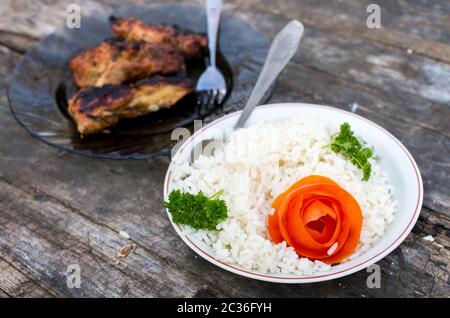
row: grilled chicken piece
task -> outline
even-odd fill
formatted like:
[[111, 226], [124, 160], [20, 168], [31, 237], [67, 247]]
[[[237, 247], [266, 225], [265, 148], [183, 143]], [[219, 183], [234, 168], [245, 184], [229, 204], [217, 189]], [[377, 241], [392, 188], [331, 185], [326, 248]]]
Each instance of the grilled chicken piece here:
[[132, 118], [144, 115], [165, 108], [169, 108], [185, 96], [193, 91], [193, 84], [189, 79], [176, 76], [170, 77], [163, 77], [158, 76], [150, 78], [144, 79], [133, 85], [113, 85], [109, 84], [101, 87], [93, 87], [82, 89], [69, 100], [68, 107], [69, 113], [76, 123], [77, 129], [82, 136], [98, 133], [116, 124], [122, 118]]
[[186, 58], [201, 58], [206, 50], [208, 43], [207, 36], [182, 30], [176, 26], [154, 25], [145, 25], [142, 21], [132, 18], [120, 18], [110, 17], [113, 33], [122, 38], [129, 41], [138, 41], [142, 40], [154, 43], [169, 43], [176, 46]]
[[185, 71], [185, 65], [183, 57], [179, 52], [177, 48], [168, 43], [151, 43], [143, 41], [131, 42], [122, 42], [106, 41], [98, 46], [81, 52], [69, 61], [76, 85], [81, 88], [93, 86], [100, 87], [106, 84], [121, 84], [125, 82], [136, 80], [157, 74], [172, 74]]

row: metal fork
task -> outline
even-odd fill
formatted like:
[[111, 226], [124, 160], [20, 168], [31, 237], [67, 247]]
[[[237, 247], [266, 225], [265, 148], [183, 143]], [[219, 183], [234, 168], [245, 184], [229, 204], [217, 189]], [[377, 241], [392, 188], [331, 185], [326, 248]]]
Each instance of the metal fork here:
[[226, 83], [224, 77], [216, 65], [216, 57], [217, 37], [220, 20], [220, 16], [222, 4], [222, 0], [206, 0], [205, 6], [206, 8], [207, 23], [208, 43], [210, 58], [210, 64], [207, 68], [201, 75], [197, 83], [196, 89], [198, 98], [198, 102], [201, 108], [209, 111], [214, 107], [222, 103], [226, 95]]

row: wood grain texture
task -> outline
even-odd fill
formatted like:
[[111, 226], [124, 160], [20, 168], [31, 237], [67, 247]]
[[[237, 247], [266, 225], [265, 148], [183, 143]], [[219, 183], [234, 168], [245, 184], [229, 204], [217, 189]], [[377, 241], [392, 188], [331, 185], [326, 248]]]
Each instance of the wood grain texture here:
[[370, 29], [365, 26], [367, 17], [366, 8], [372, 2], [367, 0], [361, 1], [354, 0], [348, 1], [304, 0], [300, 1], [292, 0], [283, 1], [274, 6], [270, 0], [260, 0], [241, 1], [236, 2], [248, 9], [257, 9], [285, 17], [299, 19], [308, 26], [316, 28], [342, 36], [366, 40], [381, 46], [390, 47], [405, 51], [411, 49], [414, 53], [445, 62], [450, 62], [450, 50], [448, 28], [450, 16], [440, 10], [429, 10], [410, 1], [394, 1], [384, 0], [375, 2], [381, 7], [381, 29]]
[[[254, 281], [225, 272], [196, 256], [178, 237], [169, 222], [162, 207], [162, 181], [169, 162], [167, 158], [159, 158], [148, 161], [116, 161], [85, 158], [60, 151], [38, 142], [16, 123], [9, 109], [6, 94], [10, 74], [23, 53], [39, 39], [63, 26], [67, 4], [75, 2], [81, 5], [83, 14], [121, 5], [123, 1], [44, 1], [2, 1], [0, 7], [0, 143], [0, 297], [152, 297], [156, 296], [211, 297], [341, 297], [449, 297], [450, 229], [450, 198], [448, 189], [450, 160], [450, 32], [449, 28], [450, 6], [446, 0], [381, 1], [383, 29], [374, 31], [365, 29], [367, 1], [288, 0], [284, 1], [229, 0], [224, 7], [244, 19], [270, 38], [290, 19], [297, 18], [304, 22], [306, 29], [300, 51], [281, 76], [271, 102], [298, 101], [332, 105], [358, 113], [387, 128], [405, 144], [417, 160], [424, 179], [425, 193], [424, 207], [417, 224], [403, 244], [379, 263], [382, 271], [382, 288], [369, 290], [366, 285], [367, 273], [363, 271], [338, 280], [312, 285], [280, 285]], [[81, 269], [81, 289], [67, 288], [67, 267], [77, 263]], [[118, 259], [115, 254], [128, 242], [137, 246], [126, 258]], [[131, 236], [128, 241], [119, 235], [121, 229]], [[423, 240], [426, 235], [433, 235], [434, 243]], [[147, 3], [143, 0], [132, 3]]]

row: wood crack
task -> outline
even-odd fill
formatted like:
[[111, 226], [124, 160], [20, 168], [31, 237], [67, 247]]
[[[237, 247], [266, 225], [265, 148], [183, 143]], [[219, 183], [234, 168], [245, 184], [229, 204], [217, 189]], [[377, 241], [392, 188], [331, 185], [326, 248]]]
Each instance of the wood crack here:
[[[35, 279], [26, 272], [19, 268], [12, 262], [0, 255], [0, 259], [6, 263], [18, 272], [25, 276], [29, 281], [30, 282], [39, 287], [50, 295], [54, 297], [58, 297], [57, 296], [53, 291], [49, 289], [38, 280]], [[9, 293], [0, 287], [0, 289], [11, 297], [15, 297], [16, 296]]]
[[21, 55], [25, 54], [27, 50], [40, 39], [26, 34], [3, 30], [0, 29], [0, 45], [8, 49], [13, 52]]
[[[94, 249], [89, 246], [87, 248], [87, 252], [95, 263], [100, 266], [100, 268], [106, 271], [106, 267], [102, 264], [101, 265], [100, 261], [105, 263], [103, 264], [107, 264], [131, 280], [139, 284], [143, 283], [139, 277], [134, 277], [141, 273], [130, 269], [129, 267], [127, 268], [128, 272], [123, 269], [109, 259], [104, 255], [99, 253], [95, 253]], [[71, 248], [72, 246], [76, 246], [84, 243], [80, 241], [75, 242], [74, 245], [66, 246], [60, 242], [56, 239], [52, 239], [48, 237], [43, 235], [37, 231], [32, 229], [29, 229], [31, 233], [32, 233], [45, 240], [50, 242], [53, 245], [57, 247], [62, 251], [69, 251], [75, 255], [82, 259], [85, 254], [81, 251]], [[32, 222], [34, 220], [26, 215], [21, 214], [23, 218], [24, 218]], [[12, 210], [18, 213], [24, 212], [18, 210], [13, 207], [8, 207]], [[44, 289], [46, 288], [34, 280], [35, 284]], [[144, 274], [146, 281], [153, 279], [145, 274]], [[144, 246], [138, 246], [148, 252], [150, 252]], [[161, 258], [155, 254], [150, 254], [157, 258]], [[65, 292], [60, 290], [60, 292]], [[180, 271], [182, 270], [180, 267]]]
[[[31, 186], [29, 186], [32, 191], [25, 191], [25, 189], [17, 187], [15, 184], [1, 176], [0, 175], [0, 180], [15, 188], [28, 194], [34, 195], [34, 194], [39, 193], [43, 194], [47, 199], [59, 204], [69, 211], [79, 216], [100, 227], [110, 230], [118, 235], [119, 231], [110, 226], [96, 220], [88, 216], [80, 210], [61, 200], [43, 191], [35, 189]], [[195, 276], [196, 273], [182, 266], [178, 262], [173, 262], [155, 253], [151, 248], [136, 240], [129, 240], [136, 244], [137, 248], [141, 249], [163, 262], [169, 265], [175, 266], [180, 272], [185, 272]], [[94, 249], [89, 244], [88, 249], [88, 253], [90, 251], [91, 257], [100, 267], [104, 269], [104, 266], [98, 261], [101, 261], [117, 270], [126, 276], [138, 283], [143, 283], [138, 279], [134, 278], [131, 274], [124, 271], [121, 267], [117, 266], [112, 262], [101, 254], [95, 253]], [[69, 250], [80, 257], [84, 256], [79, 252], [69, 247], [62, 244], [57, 240], [50, 240], [51, 243], [63, 250]], [[49, 241], [49, 237], [44, 236], [37, 231], [30, 229], [31, 232], [45, 240]], [[219, 287], [214, 286], [215, 290], [226, 296], [230, 296], [226, 291]], [[13, 207], [9, 206], [9, 208], [19, 213], [24, 212], [18, 210]], [[27, 220], [32, 221], [34, 220], [27, 215], [23, 215]], [[208, 285], [210, 283], [201, 279], [204, 285]], [[146, 280], [153, 279], [147, 275]], [[75, 242], [74, 245], [77, 245], [83, 242]], [[163, 228], [161, 229], [165, 230], [167, 229]]]
[[[374, 37], [370, 37], [370, 42], [368, 37], [354, 31], [346, 33], [347, 29], [342, 31], [337, 28], [330, 28], [324, 27], [308, 21], [302, 18], [302, 22], [304, 25], [323, 32], [334, 34], [336, 34], [345, 38], [353, 39], [357, 37], [361, 40], [369, 42], [376, 45], [381, 48], [387, 48], [395, 50], [395, 51], [404, 53], [407, 48], [403, 46], [395, 46], [392, 42], [382, 41], [381, 39]], [[265, 6], [263, 7], [259, 5], [252, 5], [252, 9], [256, 8], [258, 11], [276, 16], [281, 18], [288, 19], [299, 18], [287, 14], [279, 13], [275, 11], [269, 9]], [[440, 57], [413, 50], [412, 53], [414, 55], [423, 57], [431, 60], [436, 62], [440, 62], [448, 64], [450, 63], [450, 59]], [[420, 38], [416, 39], [420, 41]], [[436, 42], [439, 44], [441, 42]]]
[[[8, 297], [13, 298], [14, 296], [7, 292], [7, 291], [0, 287], [0, 292], [7, 296]], [[0, 298], [2, 298], [1, 296]]]

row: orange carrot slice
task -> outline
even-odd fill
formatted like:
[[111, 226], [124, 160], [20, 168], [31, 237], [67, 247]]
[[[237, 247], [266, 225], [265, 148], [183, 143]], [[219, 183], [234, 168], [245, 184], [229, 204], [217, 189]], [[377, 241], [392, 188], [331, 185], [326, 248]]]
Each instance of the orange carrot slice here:
[[350, 256], [356, 248], [360, 238], [362, 223], [362, 214], [358, 203], [350, 194], [329, 178], [317, 175], [312, 175], [298, 181], [277, 197], [272, 204], [275, 210], [273, 215], [268, 217], [268, 230], [271, 240], [275, 243], [286, 241], [287, 245], [293, 247], [300, 256], [323, 261], [329, 264], [339, 263]]

